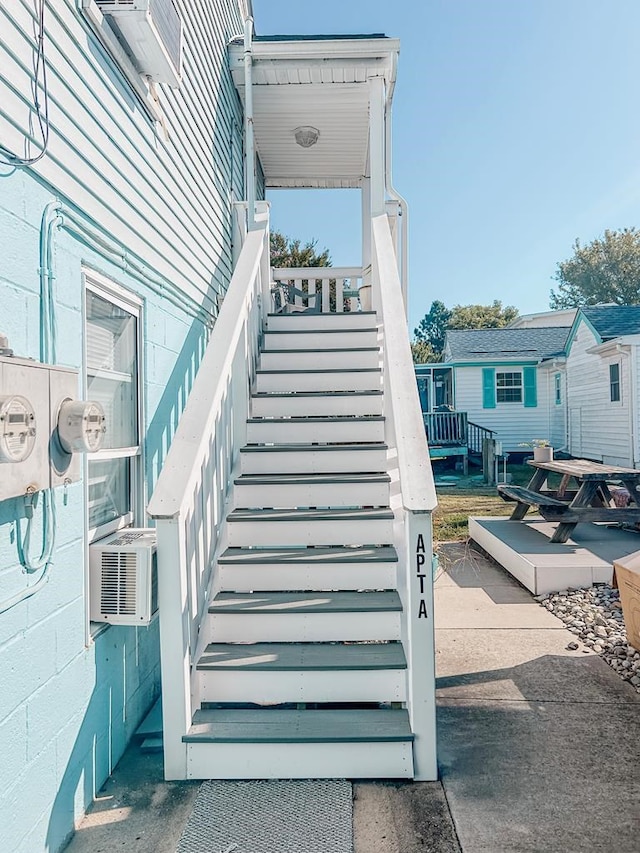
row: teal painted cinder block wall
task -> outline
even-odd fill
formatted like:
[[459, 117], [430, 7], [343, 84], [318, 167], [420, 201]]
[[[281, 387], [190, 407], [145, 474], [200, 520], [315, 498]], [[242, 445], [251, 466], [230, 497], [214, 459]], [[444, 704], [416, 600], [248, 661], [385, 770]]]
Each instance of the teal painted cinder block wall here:
[[[52, 122], [50, 152], [36, 167], [0, 170], [0, 333], [7, 335], [16, 355], [39, 359], [40, 321], [39, 245], [42, 213], [48, 203], [57, 200], [96, 233], [141, 261], [151, 276], [186, 296], [181, 308], [128, 271], [126, 262], [62, 228], [54, 228], [55, 309], [58, 331], [57, 363], [82, 370], [82, 269], [93, 269], [142, 300], [144, 383], [143, 394], [146, 497], [151, 494], [210, 334], [197, 305], [215, 306], [215, 295], [227, 287], [232, 271], [231, 221], [232, 201], [243, 197], [241, 108], [226, 66], [226, 43], [243, 28], [236, 0], [177, 2], [185, 24], [185, 77], [179, 91], [160, 90], [169, 137], [141, 111], [120, 73], [89, 30], [73, 0], [63, 0], [48, 15], [47, 38]], [[85, 483], [69, 485], [64, 502], [58, 488], [56, 549], [48, 583], [37, 594], [0, 615], [0, 847], [12, 853], [55, 853], [63, 847], [77, 822], [118, 761], [137, 726], [160, 693], [158, 622], [146, 628], [109, 627], [86, 643]], [[27, 581], [16, 556], [16, 523], [24, 513], [22, 500], [0, 501], [0, 601], [22, 588]], [[0, 31], [0, 44], [30, 62], [28, 2], [17, 0], [7, 26]], [[12, 67], [0, 82], [0, 144], [4, 144], [18, 83]], [[139, 163], [117, 140], [126, 137], [141, 155]], [[75, 116], [81, 131], [64, 125], [64, 109]], [[107, 127], [95, 101], [110, 113]], [[33, 541], [39, 544], [38, 511]]]

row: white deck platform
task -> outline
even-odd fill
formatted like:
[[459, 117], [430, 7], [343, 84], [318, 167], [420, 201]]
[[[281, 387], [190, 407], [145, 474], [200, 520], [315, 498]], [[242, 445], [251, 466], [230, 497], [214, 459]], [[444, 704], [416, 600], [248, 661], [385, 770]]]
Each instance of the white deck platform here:
[[544, 521], [540, 516], [532, 516], [521, 522], [513, 522], [503, 518], [487, 517], [469, 518], [469, 536], [531, 592], [538, 595], [569, 588], [589, 587], [594, 583], [610, 583], [613, 575], [613, 561], [640, 550], [640, 534], [592, 523], [582, 523], [577, 525], [570, 539], [564, 544], [554, 544], [549, 541], [557, 523]]

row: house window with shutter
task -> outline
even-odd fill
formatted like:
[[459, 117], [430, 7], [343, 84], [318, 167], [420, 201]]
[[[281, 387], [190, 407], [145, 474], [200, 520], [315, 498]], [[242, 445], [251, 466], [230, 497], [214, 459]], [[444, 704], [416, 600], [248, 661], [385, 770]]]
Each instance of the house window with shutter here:
[[521, 371], [511, 371], [509, 372], [496, 372], [496, 399], [498, 403], [513, 402], [522, 403], [523, 395], [523, 379]]

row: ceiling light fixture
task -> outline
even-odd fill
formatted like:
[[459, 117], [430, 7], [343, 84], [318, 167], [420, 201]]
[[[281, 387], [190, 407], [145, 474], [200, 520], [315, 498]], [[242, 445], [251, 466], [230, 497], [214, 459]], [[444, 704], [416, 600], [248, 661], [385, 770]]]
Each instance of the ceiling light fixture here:
[[316, 144], [319, 138], [320, 134], [319, 130], [312, 126], [300, 126], [294, 130], [294, 136], [297, 144], [304, 148], [309, 148]]

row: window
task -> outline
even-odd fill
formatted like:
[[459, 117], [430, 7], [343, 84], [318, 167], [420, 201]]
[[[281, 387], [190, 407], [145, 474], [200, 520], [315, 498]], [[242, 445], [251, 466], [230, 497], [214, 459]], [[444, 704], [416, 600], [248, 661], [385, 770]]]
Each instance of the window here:
[[621, 402], [620, 370], [620, 364], [618, 363], [609, 364], [610, 397], [611, 402]]
[[88, 457], [87, 478], [88, 523], [90, 539], [98, 538], [120, 527], [133, 523], [140, 514], [141, 490], [140, 323], [140, 304], [104, 282], [98, 282], [92, 275], [85, 278], [85, 378], [86, 398], [100, 402], [105, 410], [107, 429], [103, 449]]
[[555, 395], [555, 405], [561, 405], [562, 401], [562, 397], [561, 374], [556, 372], [554, 379]]
[[522, 374], [519, 370], [512, 372], [496, 372], [496, 399], [498, 403], [503, 402], [522, 402]]

